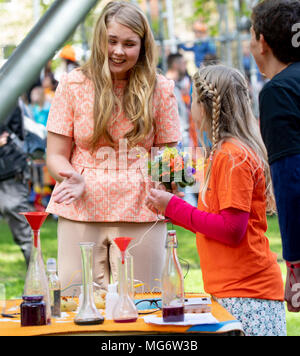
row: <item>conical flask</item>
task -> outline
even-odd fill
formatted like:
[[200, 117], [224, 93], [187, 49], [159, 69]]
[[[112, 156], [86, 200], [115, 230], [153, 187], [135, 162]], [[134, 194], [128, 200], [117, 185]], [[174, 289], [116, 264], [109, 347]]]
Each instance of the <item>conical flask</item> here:
[[24, 296], [30, 297], [31, 296], [43, 296], [43, 299], [46, 304], [46, 314], [47, 324], [51, 324], [51, 317], [50, 296], [48, 284], [48, 280], [46, 274], [45, 267], [43, 259], [41, 250], [40, 235], [40, 229], [43, 223], [48, 215], [48, 213], [44, 212], [23, 212], [19, 213], [25, 216], [27, 220], [30, 225], [33, 232], [33, 246], [32, 244], [30, 259], [26, 276], [24, 288]]
[[138, 312], [130, 293], [128, 280], [129, 280], [133, 277], [128, 275], [128, 273], [131, 269], [127, 265], [131, 259], [125, 257], [127, 248], [130, 242], [134, 238], [128, 237], [119, 237], [114, 239], [121, 252], [121, 257], [119, 257], [118, 270], [118, 278], [119, 294], [119, 298], [113, 311], [113, 319], [115, 322], [122, 323], [135, 322], [138, 317]]
[[83, 300], [80, 309], [78, 313], [74, 319], [74, 322], [79, 325], [89, 325], [100, 324], [104, 322], [104, 317], [100, 314], [95, 305], [94, 299], [93, 286], [93, 248], [95, 244], [92, 242], [80, 243], [82, 263], [82, 273], [83, 295]]

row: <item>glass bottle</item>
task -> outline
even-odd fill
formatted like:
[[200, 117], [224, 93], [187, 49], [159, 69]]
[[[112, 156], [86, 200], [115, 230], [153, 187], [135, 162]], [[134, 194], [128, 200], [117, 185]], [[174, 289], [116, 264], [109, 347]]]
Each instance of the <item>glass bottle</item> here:
[[82, 276], [83, 294], [83, 298], [82, 303], [80, 309], [78, 313], [74, 319], [74, 322], [79, 325], [88, 325], [99, 324], [103, 323], [104, 319], [95, 306], [93, 288], [93, 248], [96, 243], [90, 242], [80, 243], [81, 254], [82, 264]]
[[163, 320], [166, 322], [176, 322], [184, 320], [184, 284], [182, 270], [178, 259], [176, 250], [177, 246], [177, 239], [175, 230], [169, 230], [167, 235], [166, 244], [166, 257], [162, 275], [162, 306]]
[[23, 301], [20, 306], [21, 318], [21, 326], [35, 326], [46, 325], [47, 321], [46, 316], [46, 304], [43, 300], [43, 296], [41, 295], [38, 295], [34, 296], [23, 296]]
[[47, 324], [51, 323], [50, 295], [49, 293], [48, 280], [46, 274], [43, 257], [42, 256], [40, 238], [40, 229], [36, 230], [33, 230], [33, 237], [34, 237], [32, 246], [31, 251], [30, 259], [26, 276], [24, 288], [24, 296], [36, 296], [38, 295], [43, 296], [43, 299], [46, 305], [46, 314]]
[[61, 284], [58, 278], [56, 271], [56, 260], [53, 258], [49, 258], [47, 261], [48, 282], [49, 286], [50, 297], [51, 315], [53, 317], [60, 317], [61, 315]]

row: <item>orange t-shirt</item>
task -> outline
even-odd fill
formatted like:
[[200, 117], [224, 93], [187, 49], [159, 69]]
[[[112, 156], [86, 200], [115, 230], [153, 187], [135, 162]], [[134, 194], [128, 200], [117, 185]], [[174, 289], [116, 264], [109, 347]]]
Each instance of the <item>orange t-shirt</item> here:
[[218, 213], [225, 208], [235, 208], [249, 213], [249, 220], [247, 229], [242, 241], [237, 247], [231, 247], [211, 239], [200, 233], [197, 233], [197, 245], [203, 277], [205, 291], [219, 298], [239, 297], [278, 300], [284, 300], [283, 281], [276, 254], [271, 252], [268, 240], [265, 234], [267, 227], [266, 211], [265, 182], [263, 171], [251, 154], [232, 142], [227, 142], [222, 145], [221, 150], [215, 153], [212, 167], [210, 180], [206, 195], [206, 201], [207, 207], [203, 204], [200, 193], [198, 205], [198, 209], [212, 213]]

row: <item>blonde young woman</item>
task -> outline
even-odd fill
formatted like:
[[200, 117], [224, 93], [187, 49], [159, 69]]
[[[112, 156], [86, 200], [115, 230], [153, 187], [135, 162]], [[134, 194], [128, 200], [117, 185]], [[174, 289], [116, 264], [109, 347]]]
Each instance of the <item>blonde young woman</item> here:
[[252, 114], [246, 80], [237, 70], [220, 65], [203, 67], [194, 76], [192, 115], [198, 126], [201, 135], [206, 131], [212, 143], [212, 148], [207, 148], [204, 184], [199, 195], [198, 209], [194, 208], [172, 193], [152, 189], [146, 204], [151, 208], [155, 207], [177, 224], [195, 232], [205, 291], [213, 296], [241, 322], [246, 335], [286, 335], [283, 281], [276, 257], [270, 250], [268, 240], [265, 234], [267, 229], [266, 210], [275, 208], [266, 150], [262, 141], [257, 120]]
[[63, 75], [53, 100], [47, 126], [48, 130], [47, 163], [50, 171], [57, 183], [46, 211], [59, 216], [58, 227], [58, 272], [64, 289], [70, 283], [79, 283], [81, 276], [81, 263], [79, 242], [86, 241], [95, 242], [94, 255], [94, 279], [102, 288], [106, 288], [112, 274], [112, 280], [117, 281], [117, 263], [118, 251], [112, 240], [119, 236], [130, 236], [135, 238], [132, 244], [140, 244], [130, 250], [134, 258], [135, 278], [145, 283], [146, 290], [158, 286], [164, 257], [164, 240], [167, 228], [163, 222], [158, 222], [141, 244], [139, 240], [157, 219], [157, 215], [146, 207], [145, 200], [152, 186], [151, 180], [142, 173], [141, 155], [132, 150], [137, 147], [144, 153], [149, 152], [152, 146], [175, 145], [180, 138], [180, 129], [176, 102], [173, 92], [174, 84], [161, 75], [156, 74], [156, 52], [154, 39], [150, 27], [144, 14], [139, 8], [127, 2], [110, 2], [104, 8], [96, 24], [93, 40], [90, 60], [83, 67]]

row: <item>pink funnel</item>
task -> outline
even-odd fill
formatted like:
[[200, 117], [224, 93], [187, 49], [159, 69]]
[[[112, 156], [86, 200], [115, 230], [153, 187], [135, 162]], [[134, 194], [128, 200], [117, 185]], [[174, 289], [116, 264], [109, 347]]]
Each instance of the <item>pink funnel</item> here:
[[37, 247], [37, 245], [38, 233], [41, 227], [48, 215], [48, 213], [44, 212], [20, 212], [20, 214], [25, 216], [33, 231], [34, 237], [34, 246]]
[[122, 260], [122, 264], [124, 264], [124, 262], [125, 252], [128, 246], [132, 239], [135, 239], [132, 237], [118, 237], [113, 239], [115, 243], [116, 243], [119, 248], [121, 252]]

